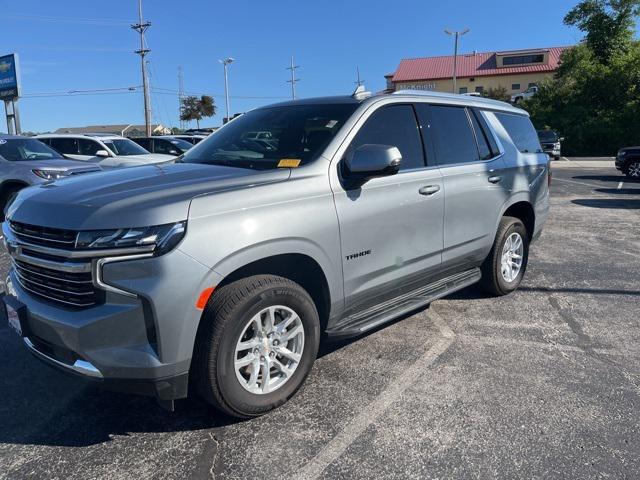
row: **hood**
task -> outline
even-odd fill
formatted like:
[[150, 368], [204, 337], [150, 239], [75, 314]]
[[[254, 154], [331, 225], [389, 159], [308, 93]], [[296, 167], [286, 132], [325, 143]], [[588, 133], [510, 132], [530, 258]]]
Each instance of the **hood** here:
[[13, 162], [16, 166], [31, 170], [35, 169], [46, 170], [53, 170], [72, 171], [75, 173], [89, 172], [96, 171], [100, 171], [100, 167], [94, 164], [89, 164], [86, 162], [63, 159], [53, 159], [49, 160], [36, 160]]
[[6, 215], [9, 219], [28, 224], [74, 230], [105, 229], [158, 225], [186, 220], [191, 199], [199, 195], [226, 191], [250, 185], [284, 181], [289, 178], [290, 169], [262, 171], [221, 166], [190, 164], [169, 164], [108, 171], [95, 175], [72, 177], [22, 190], [11, 204]]
[[115, 157], [107, 157], [97, 162], [102, 168], [118, 168], [140, 166], [157, 164], [175, 161], [176, 157], [175, 156], [160, 154], [151, 154], [133, 155], [129, 156], [125, 155], [119, 155]]
[[627, 152], [640, 151], [640, 146], [633, 146], [629, 147], [625, 147], [620, 149], [619, 151], [622, 152]]

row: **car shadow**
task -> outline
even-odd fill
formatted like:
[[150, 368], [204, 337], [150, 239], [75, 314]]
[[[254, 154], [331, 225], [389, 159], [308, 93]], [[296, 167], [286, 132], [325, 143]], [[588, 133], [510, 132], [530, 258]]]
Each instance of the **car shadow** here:
[[621, 174], [617, 176], [613, 175], [576, 175], [571, 177], [572, 179], [579, 180], [593, 180], [605, 182], [614, 182], [618, 183], [622, 181], [622, 182], [627, 183], [640, 183], [640, 180], [632, 179], [628, 178]]
[[590, 294], [597, 295], [607, 295], [640, 296], [640, 290], [609, 289], [589, 288], [565, 287], [556, 288], [546, 287], [531, 287], [521, 286], [517, 291], [528, 292], [564, 293]]
[[613, 209], [640, 209], [640, 200], [630, 199], [611, 199], [599, 198], [597, 199], [577, 199], [570, 201], [574, 204], [586, 207], [594, 208]]
[[609, 188], [599, 188], [594, 190], [594, 191], [599, 193], [615, 195], [615, 194], [624, 195], [640, 195], [640, 189], [623, 188], [619, 189]]

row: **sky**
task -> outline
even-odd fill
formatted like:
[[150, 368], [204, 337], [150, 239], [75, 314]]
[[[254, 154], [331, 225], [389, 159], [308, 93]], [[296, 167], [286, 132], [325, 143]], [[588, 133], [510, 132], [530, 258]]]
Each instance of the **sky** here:
[[[385, 87], [384, 75], [393, 72], [402, 58], [453, 54], [453, 39], [443, 31], [471, 29], [461, 40], [460, 53], [572, 45], [580, 41], [581, 32], [563, 25], [562, 18], [577, 0], [539, 0], [532, 2], [493, 0], [489, 2], [413, 0], [376, 2], [356, 0], [294, 1], [290, 0], [217, 2], [209, 0], [143, 0], [143, 15], [151, 24], [147, 37], [153, 123], [178, 126], [178, 66], [182, 67], [186, 94], [212, 94], [219, 109], [215, 117], [201, 121], [201, 126], [220, 126], [225, 110], [223, 69], [218, 59], [232, 56], [236, 61], [229, 66], [230, 109], [233, 114], [291, 97], [289, 64], [292, 54], [300, 68], [295, 71], [300, 80], [296, 85], [298, 97], [350, 94], [355, 87], [357, 66], [368, 90], [379, 91]], [[18, 52], [21, 66], [23, 97], [19, 103], [23, 131], [45, 132], [63, 127], [103, 124], [139, 124], [144, 122], [140, 57], [132, 52], [139, 48], [139, 36], [128, 25], [137, 22], [137, 0], [25, 0], [7, 3], [0, 14], [0, 54]], [[6, 122], [0, 121], [0, 131], [6, 131]]]

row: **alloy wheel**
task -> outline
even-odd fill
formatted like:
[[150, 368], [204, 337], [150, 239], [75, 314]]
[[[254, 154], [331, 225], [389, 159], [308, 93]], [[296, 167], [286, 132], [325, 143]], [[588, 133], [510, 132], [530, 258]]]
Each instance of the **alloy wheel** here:
[[244, 389], [254, 394], [265, 394], [273, 392], [284, 385], [291, 377], [300, 363], [304, 348], [305, 335], [302, 321], [296, 312], [287, 306], [277, 305], [265, 308], [252, 317], [246, 324], [243, 329], [235, 349], [234, 367], [237, 379]]
[[503, 246], [501, 260], [501, 272], [504, 280], [509, 283], [513, 282], [518, 276], [522, 268], [524, 251], [524, 243], [520, 234], [514, 231], [506, 240]]

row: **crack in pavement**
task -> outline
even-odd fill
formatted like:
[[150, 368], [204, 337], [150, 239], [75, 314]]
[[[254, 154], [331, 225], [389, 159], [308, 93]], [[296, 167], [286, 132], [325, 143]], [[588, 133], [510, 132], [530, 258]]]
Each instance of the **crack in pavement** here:
[[389, 385], [368, 405], [340, 432], [320, 450], [320, 452], [298, 471], [294, 478], [299, 479], [310, 480], [319, 478], [327, 467], [342, 455], [355, 440], [379, 417], [394, 403], [398, 400], [403, 393], [416, 382], [420, 375], [440, 357], [451, 345], [455, 339], [456, 335], [440, 316], [435, 312], [432, 305], [425, 314], [437, 327], [442, 338], [433, 346], [425, 352], [393, 382]]
[[594, 343], [591, 337], [585, 333], [580, 322], [577, 321], [569, 310], [563, 307], [555, 296], [551, 295], [547, 298], [551, 305], [559, 314], [577, 338], [576, 346], [592, 358], [610, 366], [619, 371], [625, 380], [633, 386], [638, 396], [640, 396], [640, 386], [633, 381], [634, 375], [629, 372], [620, 364], [596, 350], [598, 345]]
[[215, 479], [215, 470], [216, 462], [218, 457], [218, 453], [220, 449], [220, 443], [219, 441], [213, 433], [209, 433], [209, 435], [214, 444], [215, 451], [214, 454], [211, 465], [210, 470], [209, 469], [211, 479]]

